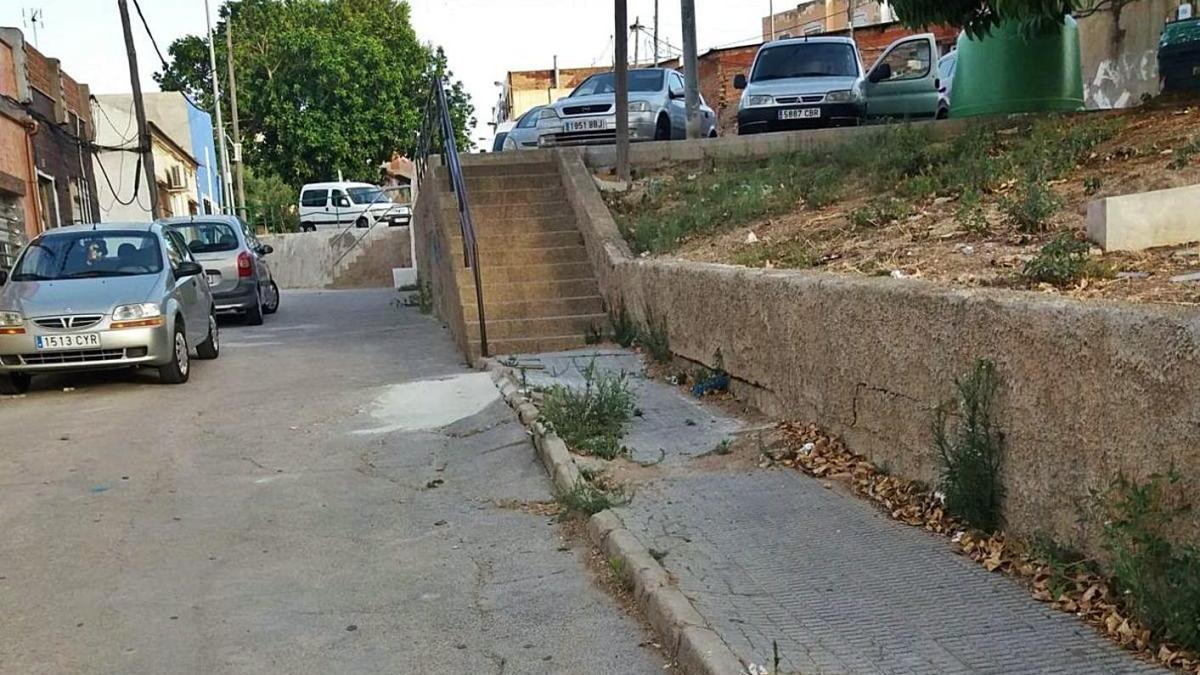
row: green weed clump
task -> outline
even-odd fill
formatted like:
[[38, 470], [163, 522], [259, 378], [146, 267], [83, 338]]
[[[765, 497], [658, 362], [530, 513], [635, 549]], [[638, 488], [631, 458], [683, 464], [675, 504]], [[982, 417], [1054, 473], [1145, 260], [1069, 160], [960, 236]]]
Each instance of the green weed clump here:
[[1200, 650], [1200, 548], [1173, 543], [1169, 535], [1176, 530], [1176, 520], [1192, 507], [1179, 498], [1181, 477], [1173, 471], [1165, 475], [1154, 475], [1146, 483], [1118, 476], [1106, 490], [1092, 492], [1092, 498], [1102, 525], [1102, 545], [1108, 556], [1108, 567], [1116, 589], [1136, 618], [1156, 635], [1191, 650]]
[[1022, 275], [1029, 283], [1046, 283], [1062, 288], [1066, 288], [1077, 284], [1085, 278], [1108, 278], [1112, 276], [1112, 270], [1090, 260], [1088, 243], [1077, 239], [1070, 233], [1064, 233], [1041, 248], [1038, 254], [1023, 267]]
[[623, 348], [629, 348], [636, 342], [638, 332], [636, 324], [623, 304], [614, 313], [610, 313], [610, 319], [613, 326], [614, 334], [614, 341]]
[[873, 198], [866, 206], [858, 208], [851, 212], [850, 217], [851, 223], [858, 228], [873, 228], [887, 225], [907, 217], [911, 212], [911, 205], [904, 201], [890, 196]]
[[738, 249], [734, 254], [733, 263], [750, 267], [765, 267], [768, 262], [775, 266], [786, 268], [801, 269], [815, 266], [819, 259], [807, 244], [801, 241], [785, 241], [766, 244], [755, 244]]
[[1032, 233], [1045, 231], [1049, 227], [1048, 219], [1062, 207], [1062, 201], [1037, 173], [1031, 173], [1024, 176], [1014, 193], [1002, 199], [1000, 205], [1009, 222], [1021, 232]]
[[629, 503], [629, 497], [623, 489], [618, 488], [606, 489], [580, 479], [571, 490], [559, 493], [557, 498], [559, 503], [570, 513], [582, 515], [588, 517], [612, 508], [623, 506]]
[[947, 430], [949, 415], [944, 405], [937, 410], [933, 425], [934, 446], [941, 464], [941, 487], [948, 513], [973, 527], [986, 532], [998, 531], [1002, 524], [1001, 506], [1004, 494], [1001, 472], [1005, 448], [1005, 437], [994, 417], [993, 409], [1000, 382], [994, 363], [981, 358], [967, 376], [956, 380], [957, 399], [955, 403], [956, 420], [951, 431]]
[[655, 362], [662, 364], [669, 363], [672, 359], [672, 353], [670, 349], [668, 329], [666, 321], [656, 316], [652, 309], [648, 305], [645, 312], [645, 326], [638, 332], [638, 342]]
[[990, 225], [983, 210], [982, 201], [980, 193], [974, 189], [968, 189], [960, 196], [955, 217], [956, 224], [965, 232], [980, 234], [989, 232]]
[[613, 459], [624, 452], [621, 441], [633, 413], [635, 398], [624, 373], [617, 374], [598, 371], [594, 360], [581, 370], [586, 384], [581, 389], [556, 385], [545, 393], [542, 412], [543, 417], [571, 448], [583, 454]]

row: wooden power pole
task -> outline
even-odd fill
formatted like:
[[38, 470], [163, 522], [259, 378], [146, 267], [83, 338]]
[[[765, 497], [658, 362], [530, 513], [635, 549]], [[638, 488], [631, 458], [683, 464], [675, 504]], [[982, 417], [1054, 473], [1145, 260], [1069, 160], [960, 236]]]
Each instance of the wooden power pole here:
[[146, 118], [135, 49], [127, 4], [127, 0], [117, 0], [123, 28], [129, 66], [132, 92], [138, 127], [139, 150], [141, 154], [146, 178], [147, 191], [151, 204], [152, 219], [156, 220], [162, 217], [158, 195], [152, 143]]
[[238, 211], [238, 215], [245, 221], [249, 220], [246, 205], [246, 199], [244, 181], [244, 164], [240, 132], [237, 87], [234, 67], [232, 33], [232, 12], [227, 19], [226, 26], [227, 58], [228, 75], [230, 91], [233, 144], [233, 152], [232, 163], [235, 171]]
[[627, 7], [626, 0], [614, 0], [615, 8], [614, 58], [615, 62], [616, 130], [616, 159], [618, 180], [627, 184], [631, 178], [629, 155], [629, 104]]

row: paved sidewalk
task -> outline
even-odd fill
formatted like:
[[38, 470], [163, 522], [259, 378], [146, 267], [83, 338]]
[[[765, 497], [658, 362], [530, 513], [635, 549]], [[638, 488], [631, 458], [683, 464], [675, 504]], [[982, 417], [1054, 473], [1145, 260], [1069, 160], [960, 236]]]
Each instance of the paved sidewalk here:
[[[653, 422], [635, 422], [630, 438], [638, 453], [657, 446], [673, 448], [671, 458], [637, 487], [631, 504], [616, 511], [627, 527], [646, 547], [666, 554], [662, 563], [700, 613], [743, 662], [771, 666], [773, 642], [778, 642], [783, 672], [813, 673], [1162, 673], [1156, 666], [1138, 661], [1077, 620], [1037, 602], [1018, 584], [953, 553], [947, 540], [895, 522], [868, 503], [792, 470], [712, 469], [712, 458], [698, 463], [691, 458], [711, 449], [722, 433], [736, 431], [740, 425], [665, 383], [641, 378], [635, 387], [642, 406], [656, 411]], [[603, 367], [637, 368], [636, 356], [614, 349], [596, 361]], [[550, 368], [534, 380], [544, 385], [557, 373], [562, 384], [576, 377], [564, 368]], [[710, 420], [702, 433], [684, 422], [683, 417]]]

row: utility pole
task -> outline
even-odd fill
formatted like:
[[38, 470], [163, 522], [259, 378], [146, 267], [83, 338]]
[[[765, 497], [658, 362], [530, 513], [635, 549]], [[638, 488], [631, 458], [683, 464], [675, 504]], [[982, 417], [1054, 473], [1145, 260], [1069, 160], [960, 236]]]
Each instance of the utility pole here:
[[640, 17], [638, 17], [630, 28], [634, 41], [634, 59], [633, 64], [634, 68], [638, 68], [640, 64], [640, 52], [641, 32], [644, 27], [640, 23]]
[[653, 40], [653, 50], [655, 62], [653, 67], [657, 68], [661, 63], [660, 57], [659, 36], [659, 0], [654, 0]]
[[618, 181], [628, 184], [631, 178], [629, 154], [629, 97], [628, 78], [627, 9], [626, 0], [614, 0], [615, 10], [614, 58], [615, 64], [616, 131], [616, 160]]
[[699, 92], [695, 4], [695, 0], [682, 0], [681, 8], [683, 27], [683, 53], [685, 84], [685, 102], [687, 117], [687, 139], [696, 139], [701, 137], [700, 101]]
[[129, 66], [132, 92], [138, 127], [139, 150], [141, 154], [146, 178], [147, 192], [150, 200], [152, 219], [157, 220], [162, 217], [158, 194], [153, 154], [152, 143], [146, 118], [135, 49], [128, 10], [127, 0], [118, 0], [118, 6], [123, 28]]
[[205, 0], [206, 21], [208, 30], [210, 63], [210, 71], [212, 75], [212, 86], [216, 123], [216, 131], [220, 154], [223, 197], [222, 202], [222, 213], [235, 214], [233, 206], [234, 199], [232, 178], [229, 168], [229, 156], [225, 136], [219, 84], [219, 74], [215, 52], [215, 37], [213, 33], [208, 0]]
[[775, 14], [773, 6], [773, 0], [769, 0], [770, 30], [771, 33], [769, 42], [773, 42], [776, 37], [776, 31]]
[[236, 176], [238, 215], [244, 220], [249, 221], [246, 205], [244, 178], [244, 166], [239, 121], [237, 89], [233, 55], [232, 28], [232, 14], [229, 15], [226, 25], [227, 61], [231, 103], [231, 109], [233, 140], [233, 159]]

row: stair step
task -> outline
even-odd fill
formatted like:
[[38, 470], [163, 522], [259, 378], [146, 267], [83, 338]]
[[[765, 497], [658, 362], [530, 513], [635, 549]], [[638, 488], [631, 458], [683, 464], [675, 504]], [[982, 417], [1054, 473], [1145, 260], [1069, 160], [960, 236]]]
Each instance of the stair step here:
[[[582, 235], [578, 230], [572, 228], [555, 231], [515, 232], [511, 234], [477, 234], [477, 241], [481, 252], [503, 249], [543, 248], [573, 246], [581, 246], [584, 242]], [[462, 237], [460, 231], [450, 234], [450, 241], [456, 246], [461, 246]]]
[[[593, 274], [591, 264], [587, 262], [574, 262], [533, 265], [519, 265], [490, 267], [485, 264], [480, 270], [485, 294], [490, 284], [506, 284], [526, 282], [543, 282], [592, 278]], [[473, 293], [472, 286], [474, 279], [473, 270], [460, 266], [457, 270], [459, 284], [464, 293]]]
[[[565, 215], [541, 216], [526, 218], [498, 218], [485, 215], [481, 218], [477, 212], [473, 212], [477, 237], [506, 236], [521, 234], [540, 234], [577, 229], [576, 221], [573, 214]], [[443, 219], [447, 234], [461, 237], [461, 226], [456, 211], [452, 219]]]
[[522, 162], [499, 164], [469, 165], [463, 167], [463, 174], [468, 179], [481, 177], [500, 176], [558, 175], [558, 166], [554, 162], [540, 161], [536, 162]]
[[552, 173], [518, 173], [506, 175], [466, 177], [466, 183], [469, 195], [473, 195], [478, 191], [535, 189], [549, 187], [562, 187], [557, 170]]
[[488, 208], [501, 205], [516, 204], [553, 202], [565, 202], [565, 196], [562, 186], [547, 186], [543, 184], [536, 187], [468, 190], [468, 199], [472, 207]]
[[[472, 217], [477, 222], [485, 222], [498, 219], [513, 219], [561, 216], [572, 212], [570, 205], [561, 195], [560, 191], [559, 198], [546, 201], [527, 202], [492, 205], [477, 204], [470, 201]], [[459, 210], [456, 204], [446, 206], [443, 212], [443, 217], [456, 222], [459, 215]]]
[[[587, 277], [575, 279], [562, 279], [546, 281], [533, 281], [510, 283], [484, 283], [484, 303], [527, 301], [550, 301], [558, 299], [599, 295], [598, 283], [589, 273]], [[473, 285], [468, 284], [463, 291], [464, 304], [474, 303], [474, 292]]]
[[480, 248], [479, 257], [484, 268], [499, 267], [587, 262], [587, 249], [580, 245], [575, 246], [540, 248], [519, 248], [515, 247], [501, 248]]
[[[494, 321], [513, 319], [529, 319], [562, 316], [593, 315], [604, 313], [604, 301], [599, 295], [586, 297], [560, 298], [541, 300], [495, 301], [485, 293], [485, 314], [489, 324]], [[472, 297], [464, 298], [463, 313], [466, 321], [478, 321], [478, 308]]]
[[[587, 346], [587, 335], [575, 335], [510, 339], [492, 339], [489, 334], [489, 351], [491, 356], [500, 356], [514, 354], [527, 354], [573, 350]], [[478, 339], [469, 341], [473, 356], [480, 356], [480, 343]]]
[[[558, 336], [577, 335], [585, 337], [595, 329], [602, 329], [608, 322], [607, 314], [595, 313], [579, 315], [513, 319], [487, 320], [487, 331], [489, 339], [501, 340], [519, 338], [535, 338], [549, 336]], [[467, 320], [466, 325], [468, 340], [479, 340], [479, 322]]]

